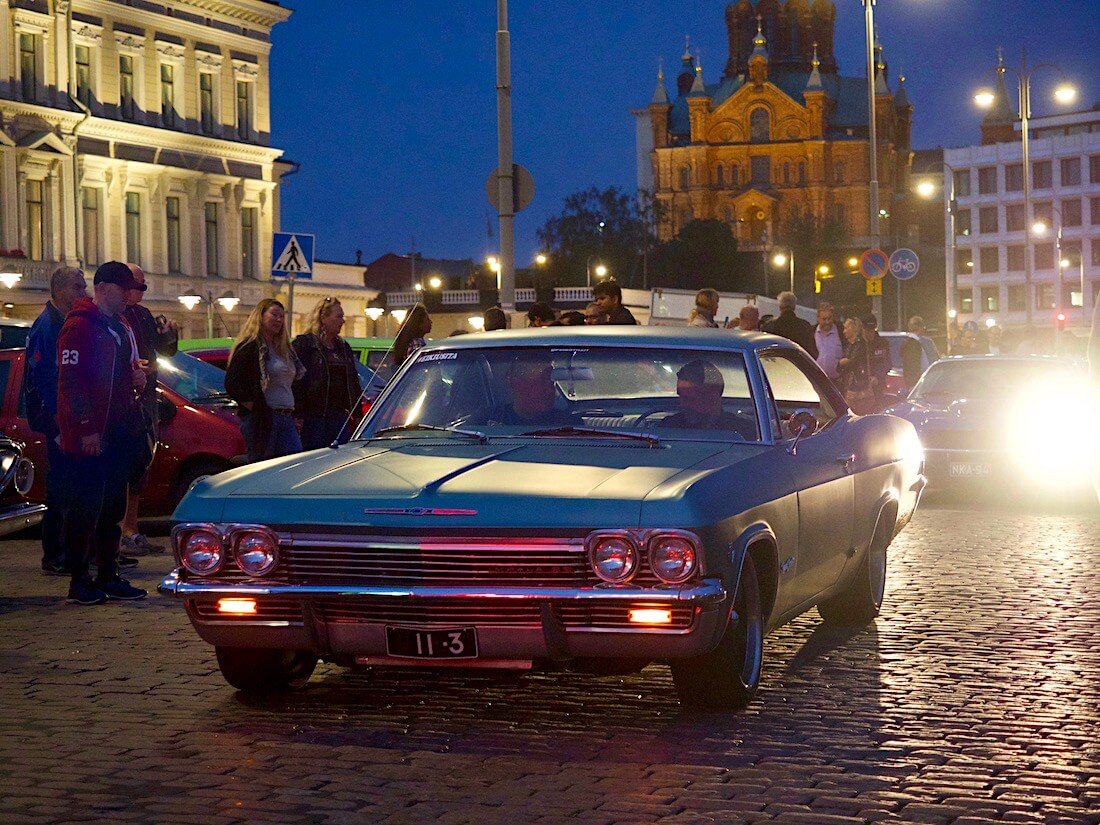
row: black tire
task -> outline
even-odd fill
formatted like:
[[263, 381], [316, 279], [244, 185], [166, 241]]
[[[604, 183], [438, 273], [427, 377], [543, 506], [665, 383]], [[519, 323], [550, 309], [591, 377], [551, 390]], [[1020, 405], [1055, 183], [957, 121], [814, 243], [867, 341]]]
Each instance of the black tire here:
[[887, 549], [892, 537], [891, 533], [894, 521], [889, 511], [883, 513], [867, 550], [861, 560], [858, 573], [846, 588], [837, 595], [818, 604], [819, 613], [826, 622], [836, 624], [866, 624], [879, 615], [884, 598], [887, 564]]
[[224, 678], [231, 685], [241, 691], [249, 693], [271, 693], [299, 688], [307, 682], [316, 667], [319, 658], [310, 652], [278, 649], [224, 647], [218, 645], [215, 650], [219, 667]]
[[763, 618], [760, 585], [752, 558], [747, 555], [743, 565], [734, 606], [738, 620], [728, 625], [717, 647], [703, 656], [671, 662], [673, 681], [682, 704], [686, 707], [701, 710], [741, 710], [749, 704], [757, 692], [761, 675], [763, 647]]
[[228, 469], [229, 464], [212, 459], [203, 459], [184, 466], [177, 476], [172, 485], [171, 500], [170, 505], [173, 510], [196, 482], [207, 476], [214, 475]]

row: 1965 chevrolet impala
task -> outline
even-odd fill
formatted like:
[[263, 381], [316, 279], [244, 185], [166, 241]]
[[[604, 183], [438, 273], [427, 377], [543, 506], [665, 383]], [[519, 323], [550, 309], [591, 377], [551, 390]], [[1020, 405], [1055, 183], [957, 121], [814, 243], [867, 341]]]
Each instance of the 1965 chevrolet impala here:
[[914, 514], [924, 483], [922, 450], [911, 423], [889, 416], [854, 417], [818, 366], [796, 345], [769, 335], [679, 328], [587, 327], [502, 332], [447, 340], [420, 350], [383, 393], [349, 444], [230, 470], [200, 482], [176, 509], [172, 543], [180, 566], [159, 588], [182, 599], [199, 636], [213, 645], [226, 681], [246, 692], [283, 688], [306, 681], [320, 658], [344, 665], [532, 668], [552, 664], [603, 673], [629, 672], [654, 661], [668, 663], [681, 701], [694, 707], [739, 708], [750, 702], [759, 685], [765, 633], [816, 605], [827, 621], [867, 621], [878, 615], [884, 595], [888, 545]]

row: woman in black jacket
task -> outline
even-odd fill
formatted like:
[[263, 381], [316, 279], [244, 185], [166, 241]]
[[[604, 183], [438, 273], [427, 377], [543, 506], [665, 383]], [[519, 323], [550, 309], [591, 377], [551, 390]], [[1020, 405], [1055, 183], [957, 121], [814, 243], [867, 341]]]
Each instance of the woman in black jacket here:
[[844, 353], [837, 366], [840, 387], [851, 410], [859, 416], [876, 410], [875, 395], [871, 384], [870, 367], [867, 346], [863, 338], [863, 325], [860, 319], [852, 317], [845, 320], [843, 328], [847, 342]]
[[349, 345], [340, 335], [345, 319], [340, 301], [334, 298], [324, 298], [312, 311], [309, 331], [295, 338], [293, 347], [306, 372], [294, 385], [295, 415], [302, 420], [301, 438], [304, 450], [317, 449], [337, 442], [344, 443], [349, 439], [351, 421], [355, 418], [362, 389], [356, 368], [356, 358]]
[[301, 452], [302, 446], [293, 415], [294, 409], [293, 382], [305, 373], [290, 343], [285, 324], [285, 310], [279, 301], [268, 298], [260, 301], [247, 320], [230, 354], [225, 381], [227, 393], [237, 402], [241, 428], [250, 461], [254, 461]]

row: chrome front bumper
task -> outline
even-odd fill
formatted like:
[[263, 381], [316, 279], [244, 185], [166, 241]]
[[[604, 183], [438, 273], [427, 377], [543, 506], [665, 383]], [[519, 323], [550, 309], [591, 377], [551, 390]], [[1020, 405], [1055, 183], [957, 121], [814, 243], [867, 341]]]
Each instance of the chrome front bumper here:
[[[706, 579], [680, 586], [645, 587], [625, 585], [575, 588], [511, 587], [403, 587], [372, 585], [296, 585], [272, 583], [205, 583], [181, 580], [176, 570], [159, 585], [158, 592], [187, 600], [190, 605], [226, 598], [276, 599], [301, 605], [302, 621], [267, 621], [250, 617], [208, 618], [189, 608], [188, 613], [201, 639], [218, 646], [269, 647], [309, 650], [321, 655], [345, 655], [376, 662], [427, 666], [435, 662], [386, 660], [386, 625], [429, 629], [458, 627], [463, 621], [395, 621], [326, 622], [317, 606], [324, 601], [338, 600], [353, 603], [430, 605], [433, 600], [463, 600], [491, 614], [494, 604], [536, 603], [541, 606], [539, 623], [518, 625], [466, 623], [477, 629], [481, 659], [500, 661], [524, 661], [581, 657], [652, 658], [683, 658], [702, 654], [716, 646], [730, 618], [729, 595], [719, 579]], [[694, 608], [690, 627], [669, 629], [658, 626], [568, 627], [556, 619], [552, 607], [578, 604]]]
[[0, 536], [6, 535], [31, 526], [39, 524], [42, 520], [47, 509], [45, 504], [37, 504], [23, 503], [0, 510]]

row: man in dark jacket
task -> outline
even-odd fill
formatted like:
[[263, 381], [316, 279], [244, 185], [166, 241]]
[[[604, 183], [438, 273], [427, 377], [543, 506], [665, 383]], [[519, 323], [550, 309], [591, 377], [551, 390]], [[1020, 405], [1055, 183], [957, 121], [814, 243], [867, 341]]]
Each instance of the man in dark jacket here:
[[888, 343], [877, 331], [877, 317], [873, 314], [868, 314], [862, 318], [863, 330], [863, 338], [866, 345], [871, 383], [878, 409], [882, 409], [886, 404], [886, 386], [888, 374], [891, 366], [891, 356]]
[[[128, 474], [133, 465], [133, 443], [145, 437], [139, 395], [147, 385], [145, 373], [137, 364], [129, 330], [119, 318], [130, 289], [142, 289], [125, 263], [109, 262], [99, 267], [94, 277], [95, 297], [79, 299], [61, 327], [58, 343], [58, 423], [70, 494], [60, 534], [71, 578], [67, 600], [74, 604], [95, 605], [111, 599], [130, 600], [145, 598], [147, 591], [132, 586], [118, 574], [117, 561], [121, 531], [118, 525], [125, 513]], [[89, 574], [92, 554], [98, 567], [94, 583]]]
[[766, 332], [784, 337], [798, 344], [809, 353], [812, 358], [817, 359], [818, 355], [813, 328], [808, 322], [797, 317], [795, 310], [797, 306], [797, 298], [793, 292], [786, 291], [780, 293], [777, 297], [780, 310], [779, 316], [770, 321], [764, 328]]
[[[129, 290], [122, 316], [134, 334], [142, 367], [147, 379], [141, 400], [149, 441], [155, 445], [159, 429], [156, 388], [158, 378], [157, 355], [172, 356], [178, 351], [178, 332], [175, 324], [162, 316], [158, 321], [142, 303], [146, 277], [140, 266], [130, 263], [129, 267], [135, 279], [143, 288]], [[121, 550], [130, 557], [164, 552], [165, 547], [150, 542], [138, 529], [138, 513], [140, 496], [145, 486], [152, 457], [151, 452], [143, 448], [135, 453], [137, 459], [129, 480], [126, 514], [122, 524]]]
[[58, 405], [58, 377], [57, 346], [59, 334], [66, 316], [78, 298], [87, 298], [86, 282], [82, 270], [62, 265], [51, 276], [51, 298], [32, 326], [28, 337], [24, 378], [24, 402], [28, 423], [33, 430], [43, 435], [46, 443], [48, 466], [45, 477], [45, 502], [48, 507], [41, 526], [43, 553], [41, 565], [43, 572], [52, 575], [67, 575], [60, 533], [67, 489], [57, 421]]
[[622, 291], [618, 284], [613, 281], [603, 281], [596, 284], [593, 288], [593, 293], [596, 303], [606, 319], [603, 323], [615, 325], [637, 325], [637, 321], [629, 310], [622, 303]]

